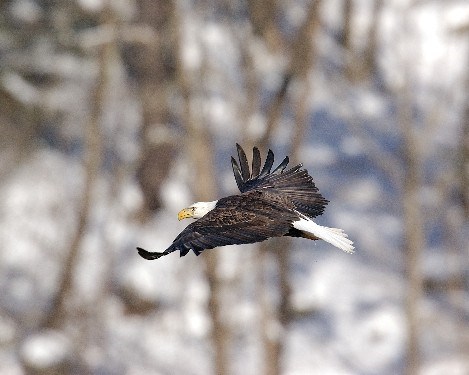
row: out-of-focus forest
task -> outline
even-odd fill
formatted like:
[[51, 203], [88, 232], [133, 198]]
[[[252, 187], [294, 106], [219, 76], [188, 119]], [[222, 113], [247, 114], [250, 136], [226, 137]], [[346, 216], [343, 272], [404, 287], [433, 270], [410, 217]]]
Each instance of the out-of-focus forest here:
[[[0, 2], [0, 374], [8, 374], [420, 374], [469, 374], [469, 3], [464, 0], [314, 0], [181, 1], [151, 0], [10, 0]], [[239, 142], [248, 152], [256, 144], [264, 155], [271, 147], [278, 163], [288, 154], [294, 164], [302, 162], [330, 203], [318, 223], [343, 228], [356, 245], [355, 255], [345, 254], [323, 241], [272, 239], [260, 244], [224, 247], [181, 258], [175, 253], [151, 263], [137, 256], [136, 246], [162, 252], [189, 222], [177, 222], [177, 212], [194, 201], [211, 201], [238, 191], [229, 164]]]

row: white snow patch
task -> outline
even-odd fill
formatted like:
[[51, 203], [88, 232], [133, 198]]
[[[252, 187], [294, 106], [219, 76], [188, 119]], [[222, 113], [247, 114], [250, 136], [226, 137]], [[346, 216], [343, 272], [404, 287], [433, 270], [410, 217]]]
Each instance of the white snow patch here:
[[354, 89], [359, 92], [355, 94], [355, 107], [360, 109], [361, 115], [368, 119], [380, 119], [386, 116], [385, 112], [387, 108], [388, 103], [383, 98], [379, 96], [374, 92], [367, 90], [362, 90]]
[[227, 41], [232, 35], [227, 33], [222, 24], [218, 23], [211, 22], [206, 24], [205, 24], [202, 30], [202, 40], [210, 47], [216, 49], [221, 49], [225, 51]]
[[435, 209], [439, 203], [440, 203], [443, 198], [441, 192], [440, 193], [441, 188], [438, 186], [436, 186], [425, 185], [420, 188], [419, 195], [420, 202], [425, 206], [432, 208], [430, 209]]
[[[356, 257], [345, 257], [341, 254], [332, 254], [311, 266], [310, 273], [299, 278], [292, 297], [295, 305], [302, 306], [312, 306], [316, 309], [325, 309], [345, 317], [350, 313], [357, 310], [360, 305], [378, 305], [384, 301], [395, 300], [399, 298], [402, 292], [398, 279], [389, 274], [381, 272], [375, 268], [368, 268], [364, 265], [357, 263]], [[386, 291], [380, 287], [387, 284]]]
[[70, 353], [71, 346], [67, 337], [63, 334], [57, 331], [49, 330], [29, 336], [23, 344], [21, 348], [21, 352], [22, 356], [27, 363], [34, 367], [41, 368], [47, 368], [61, 363]]
[[321, 20], [326, 23], [335, 28], [342, 27], [343, 21], [343, 1], [339, 0], [329, 0], [321, 4]]
[[469, 21], [469, 5], [466, 0], [460, 2], [456, 2], [452, 4], [447, 8], [446, 8], [443, 16], [447, 27], [452, 31], [454, 30], [461, 29], [467, 25]]
[[211, 328], [211, 322], [205, 308], [210, 292], [207, 282], [201, 279], [194, 279], [186, 286], [187, 290], [186, 292], [188, 297], [183, 308], [183, 314], [186, 328], [189, 333], [196, 337], [202, 337], [207, 336]]
[[306, 13], [303, 4], [294, 2], [292, 2], [283, 10], [287, 12], [286, 13], [287, 18], [293, 27], [301, 27], [305, 19], [306, 15]]
[[405, 329], [406, 325], [404, 313], [398, 308], [391, 304], [383, 304], [381, 305], [375, 305], [370, 312], [360, 312], [359, 309], [350, 321], [339, 321], [337, 326], [338, 330], [337, 344], [338, 352], [349, 360], [353, 367], [359, 369], [359, 373], [384, 373], [386, 368], [398, 362], [403, 354], [403, 350], [406, 339], [406, 333]]
[[[31, 262], [35, 264], [45, 253], [57, 255], [61, 248], [61, 244], [65, 243], [68, 235], [68, 227], [73, 221], [74, 197], [73, 184], [77, 184], [76, 180], [80, 181], [80, 175], [74, 163], [54, 152], [47, 150], [40, 150], [32, 155], [30, 162], [17, 169], [7, 185], [4, 185], [0, 191], [4, 203], [0, 210], [2, 211], [0, 232], [5, 250], [1, 252], [1, 258], [8, 264], [22, 267]], [[57, 222], [61, 223], [61, 228], [57, 231]], [[73, 177], [74, 183], [68, 179]], [[67, 204], [63, 204], [66, 200]]]
[[380, 184], [375, 179], [371, 178], [364, 178], [356, 180], [349, 181], [346, 186], [342, 189], [341, 194], [345, 201], [349, 202], [357, 207], [365, 208], [374, 206], [383, 198], [383, 194], [381, 190]]
[[15, 73], [9, 72], [5, 72], [1, 77], [1, 82], [5, 89], [11, 94], [18, 100], [24, 104], [33, 105], [38, 103], [41, 97], [41, 93], [36, 87], [29, 83], [19, 75]]
[[318, 374], [331, 375], [354, 375], [353, 371], [349, 369], [347, 365], [341, 362], [337, 352], [331, 350], [330, 345], [320, 333], [316, 330], [310, 328], [306, 331], [300, 327], [292, 330], [286, 338], [285, 343], [285, 347], [286, 369], [285, 374], [290, 375]]
[[35, 1], [27, 0], [18, 0], [11, 3], [10, 9], [11, 15], [19, 21], [27, 23], [34, 23], [39, 21], [42, 16], [42, 12], [40, 8]]
[[331, 147], [325, 144], [309, 144], [301, 147], [300, 152], [300, 159], [304, 161], [304, 165], [311, 165], [315, 167], [320, 166], [326, 166], [334, 164], [337, 160], [338, 156], [336, 151]]
[[125, 284], [126, 288], [147, 300], [155, 299], [162, 294], [164, 294], [164, 290], [160, 286], [162, 281], [163, 281], [160, 273], [155, 273], [155, 270], [151, 267], [149, 262], [134, 261], [125, 268], [122, 277], [122, 283]]
[[451, 356], [446, 358], [442, 358], [430, 361], [424, 364], [422, 368], [420, 373], [423, 375], [467, 375], [469, 372], [469, 361], [466, 356], [462, 355], [460, 356]]
[[260, 313], [259, 309], [257, 305], [252, 303], [252, 301], [245, 301], [240, 303], [239, 301], [235, 301], [234, 306], [234, 312], [231, 316], [230, 322], [239, 329], [245, 329], [249, 330], [249, 328], [254, 322], [258, 321]]
[[186, 207], [191, 204], [191, 194], [189, 189], [187, 185], [182, 184], [174, 179], [167, 179], [161, 187], [161, 196], [167, 207], [168, 211], [173, 213], [173, 218], [176, 219], [177, 217], [176, 213], [180, 211], [182, 208]]
[[169, 212], [173, 213], [172, 218], [176, 218], [175, 212], [177, 213], [178, 211], [192, 203], [193, 203], [193, 198], [189, 187], [191, 179], [189, 163], [179, 158], [174, 161], [167, 178], [161, 187], [161, 197], [165, 204]]
[[352, 156], [350, 157], [357, 156], [363, 154], [364, 154], [364, 150], [365, 148], [360, 138], [353, 136], [348, 136], [344, 138], [343, 138], [341, 142], [340, 147], [341, 151], [348, 156]]
[[123, 209], [131, 211], [135, 210], [141, 206], [143, 200], [141, 191], [138, 186], [134, 181], [129, 181], [129, 183], [124, 184], [120, 190], [119, 201], [123, 208]]
[[77, 0], [79, 6], [80, 6], [84, 9], [91, 12], [97, 12], [101, 10], [104, 6], [104, 0]]
[[0, 352], [0, 373], [3, 375], [25, 375], [24, 368], [18, 361], [17, 357], [13, 354], [11, 350], [4, 350]]
[[265, 133], [267, 125], [265, 116], [261, 113], [260, 112], [256, 112], [255, 114], [250, 117], [246, 125], [246, 132], [250, 139], [260, 139], [261, 136]]
[[224, 99], [219, 97], [213, 97], [204, 102], [204, 113], [206, 113], [206, 117], [212, 128], [221, 134], [225, 137], [230, 137], [231, 134], [236, 134], [236, 128], [232, 125], [235, 121], [234, 109], [231, 103]]
[[181, 56], [183, 63], [184, 67], [189, 71], [195, 71], [201, 67], [203, 56], [199, 38], [199, 33], [200, 25], [196, 17], [189, 17], [185, 16], [183, 20], [183, 24], [184, 26], [181, 41]]
[[[309, 330], [299, 328], [290, 333], [288, 355], [292, 368], [313, 369], [324, 368], [326, 372], [346, 373], [353, 370], [358, 373], [386, 373], [400, 360], [405, 339], [405, 323], [403, 313], [398, 306], [402, 297], [402, 283], [399, 277], [359, 263], [356, 258], [334, 254], [310, 264], [309, 272], [294, 277], [293, 300], [294, 306], [303, 310], [310, 307], [313, 313], [308, 323]], [[322, 322], [323, 318], [330, 322], [329, 328]]]
[[283, 78], [283, 70], [287, 63], [283, 56], [280, 54], [271, 53], [265, 43], [260, 38], [252, 41], [248, 47], [253, 59], [256, 72], [265, 80], [266, 89], [274, 91], [279, 87]]
[[[228, 245], [223, 247], [223, 250], [218, 252], [218, 264], [217, 273], [218, 277], [223, 279], [228, 280], [235, 278], [239, 273], [239, 269], [240, 249], [240, 245]], [[243, 247], [243, 251], [249, 251], [249, 249], [244, 249]]]

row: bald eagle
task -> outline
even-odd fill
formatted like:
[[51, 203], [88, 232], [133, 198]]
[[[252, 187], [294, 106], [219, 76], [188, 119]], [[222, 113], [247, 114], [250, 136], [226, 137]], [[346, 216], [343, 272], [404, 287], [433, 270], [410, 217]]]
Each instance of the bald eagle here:
[[183, 257], [191, 250], [198, 256], [203, 250], [228, 245], [261, 242], [271, 237], [290, 236], [316, 240], [321, 239], [348, 253], [352, 253], [354, 249], [353, 243], [341, 229], [324, 227], [314, 222], [313, 218], [322, 214], [328, 202], [319, 192], [307, 170], [300, 164], [285, 171], [289, 161], [288, 155], [273, 171], [274, 155], [270, 149], [261, 170], [261, 156], [258, 148], [254, 146], [251, 171], [244, 150], [236, 143], [239, 163], [232, 156], [231, 161], [236, 183], [241, 193], [210, 202], [197, 202], [179, 212], [178, 219], [192, 218], [198, 220], [188, 225], [175, 239], [169, 248], [162, 252], [150, 252], [137, 247], [139, 255], [146, 259], [156, 259], [178, 250]]

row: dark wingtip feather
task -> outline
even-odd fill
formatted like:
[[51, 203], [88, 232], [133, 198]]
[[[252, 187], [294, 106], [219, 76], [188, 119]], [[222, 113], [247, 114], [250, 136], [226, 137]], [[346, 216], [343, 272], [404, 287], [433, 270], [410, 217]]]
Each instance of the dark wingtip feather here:
[[180, 250], [180, 257], [182, 257], [188, 254], [189, 252], [191, 250], [183, 246]]
[[137, 247], [138, 252], [141, 257], [148, 260], [152, 260], [157, 259], [170, 253], [166, 252], [167, 251], [159, 253], [157, 252], [150, 252], [139, 247]]
[[268, 153], [263, 168], [258, 177], [259, 178], [265, 177], [266, 175], [270, 173], [272, 166], [274, 162], [274, 155], [273, 153], [269, 148]]
[[248, 180], [250, 176], [249, 166], [246, 154], [242, 148], [239, 144], [236, 144], [238, 155], [239, 161], [239, 165], [241, 172], [242, 177], [244, 182]]
[[272, 173], [273, 174], [278, 174], [282, 173], [288, 164], [289, 162], [289, 158], [287, 155], [282, 162], [282, 163], [279, 164]]
[[244, 183], [239, 167], [236, 161], [232, 156], [231, 159], [231, 160], [233, 172], [237, 186], [238, 186], [239, 190], [242, 190]]
[[253, 147], [253, 153], [252, 166], [251, 177], [252, 179], [257, 177], [258, 176], [260, 172], [261, 162], [261, 158], [259, 149], [257, 147]]

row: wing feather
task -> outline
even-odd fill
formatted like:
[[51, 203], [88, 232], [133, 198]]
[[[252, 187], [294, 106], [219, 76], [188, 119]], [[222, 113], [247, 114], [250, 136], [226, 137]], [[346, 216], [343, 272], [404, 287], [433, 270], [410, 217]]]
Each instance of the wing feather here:
[[231, 157], [231, 161], [233, 170], [233, 172], [235, 179], [237, 185], [240, 190], [242, 189], [244, 185], [244, 181], [239, 167], [236, 161], [233, 157]]
[[270, 173], [272, 166], [274, 162], [274, 155], [273, 153], [269, 148], [268, 153], [263, 168], [258, 177], [259, 179], [264, 177], [268, 175]]
[[238, 155], [239, 160], [240, 164], [239, 165], [241, 170], [241, 174], [243, 179], [243, 181], [247, 181], [250, 177], [250, 173], [249, 166], [245, 152], [239, 144], [236, 144]]
[[227, 245], [260, 242], [272, 237], [284, 236], [289, 231], [293, 222], [299, 217], [291, 211], [273, 204], [265, 200], [264, 197], [255, 192], [222, 198], [214, 209], [198, 220], [186, 227], [176, 238], [172, 244], [164, 253], [169, 253], [180, 249], [180, 256], [185, 256], [190, 248], [197, 254], [204, 250]]
[[295, 167], [281, 174], [275, 175], [271, 175], [259, 183], [255, 188], [263, 191], [273, 200], [280, 196], [290, 199], [294, 205], [296, 210], [311, 218], [321, 215], [324, 211], [325, 207], [329, 201], [323, 197], [314, 183], [313, 178], [308, 174], [307, 170], [301, 168], [301, 164]]
[[254, 147], [253, 150], [252, 169], [251, 175], [251, 179], [258, 177], [258, 176], [260, 172], [261, 162], [261, 158], [259, 149], [256, 147]]
[[285, 169], [289, 162], [289, 158], [287, 155], [282, 162], [282, 163], [277, 166], [271, 174], [278, 174], [283, 173], [284, 169]]
[[271, 200], [276, 201], [285, 198], [290, 200], [298, 211], [307, 216], [313, 218], [323, 213], [328, 201], [320, 194], [311, 177], [300, 163], [289, 170], [285, 170], [289, 162], [288, 156], [271, 172], [274, 161], [274, 155], [272, 151], [268, 150], [267, 156], [262, 170], [258, 173], [257, 172], [261, 164], [261, 159], [259, 151], [256, 147], [253, 150], [252, 171], [250, 179], [245, 177], [249, 174], [242, 171], [249, 169], [245, 154], [241, 147], [237, 144], [238, 152], [241, 168], [239, 168], [237, 163], [232, 159], [233, 168], [236, 182], [241, 193], [245, 193], [257, 190], [260, 190], [267, 194]]

